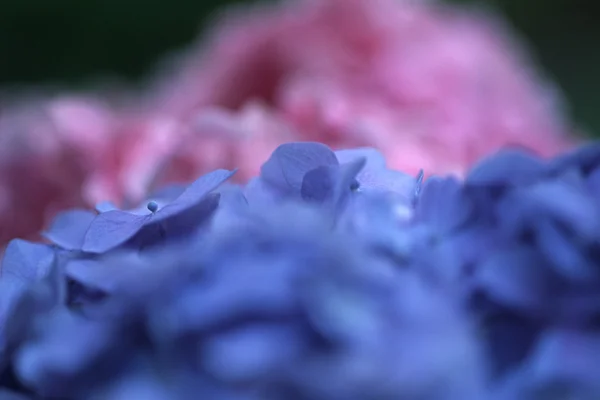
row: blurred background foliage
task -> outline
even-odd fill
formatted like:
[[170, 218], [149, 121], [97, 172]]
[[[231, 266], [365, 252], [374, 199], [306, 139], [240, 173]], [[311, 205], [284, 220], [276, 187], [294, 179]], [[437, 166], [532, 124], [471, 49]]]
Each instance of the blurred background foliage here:
[[[228, 4], [244, 2], [244, 0], [3, 0], [0, 9], [0, 87], [50, 83], [76, 87], [100, 77], [117, 77], [131, 82], [141, 76], [168, 51], [180, 48], [190, 42], [214, 15], [214, 11]], [[500, 11], [524, 39], [547, 74], [556, 80], [565, 93], [570, 106], [571, 116], [585, 129], [600, 133], [600, 113], [596, 112], [600, 105], [600, 1], [590, 0], [452, 0], [461, 3], [473, 3]]]

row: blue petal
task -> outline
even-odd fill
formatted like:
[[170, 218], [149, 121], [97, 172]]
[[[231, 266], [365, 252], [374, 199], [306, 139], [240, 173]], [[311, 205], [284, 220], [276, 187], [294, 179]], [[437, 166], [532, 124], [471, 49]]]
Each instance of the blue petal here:
[[74, 280], [89, 288], [100, 290], [106, 293], [112, 293], [122, 287], [123, 282], [131, 282], [142, 277], [151, 271], [149, 263], [134, 252], [126, 252], [116, 256], [103, 259], [78, 259], [72, 260], [65, 265], [65, 273], [69, 278]]
[[8, 245], [5, 251], [0, 272], [0, 282], [12, 282], [26, 284], [39, 280], [47, 275], [54, 260], [55, 252], [50, 246], [28, 242], [20, 239], [14, 239]]
[[[484, 319], [484, 325], [485, 333], [489, 353], [488, 364], [492, 367], [492, 371], [496, 376], [504, 374], [513, 370], [520, 365], [526, 358], [535, 344], [544, 327], [539, 319], [521, 316], [520, 313], [500, 309], [494, 311]], [[515, 400], [511, 396], [501, 400]]]
[[[149, 199], [157, 204], [159, 209], [167, 205], [179, 197], [185, 190], [187, 186], [185, 185], [174, 184], [165, 187], [153, 192], [148, 198]], [[140, 204], [134, 208], [123, 210], [111, 201], [105, 201], [96, 204], [95, 208], [98, 213], [101, 213], [116, 210], [120, 210], [139, 215], [149, 215], [153, 212], [148, 209], [148, 202]]]
[[[116, 270], [100, 260], [88, 259], [82, 259], [80, 260], [74, 260], [68, 263], [65, 268], [65, 272], [68, 277], [90, 288], [97, 289], [107, 293], [110, 293], [114, 291], [116, 286], [116, 282], [121, 282], [121, 278], [120, 271]], [[127, 266], [128, 270], [131, 267]]]
[[491, 156], [484, 159], [473, 167], [466, 178], [466, 183], [472, 185], [483, 185], [487, 186], [504, 185], [519, 185], [531, 182], [539, 178], [547, 171], [547, 167], [541, 159], [524, 151], [511, 149], [512, 150], [502, 150]]
[[153, 222], [163, 221], [185, 211], [195, 207], [204, 200], [206, 196], [235, 174], [236, 170], [231, 171], [220, 169], [209, 173], [199, 178], [193, 183], [176, 199], [168, 205], [163, 208], [158, 210], [153, 216]]
[[464, 193], [462, 184], [456, 178], [450, 178], [431, 177], [426, 180], [418, 199], [415, 210], [415, 217], [418, 221], [426, 223], [441, 234], [447, 234], [458, 228], [467, 221], [473, 210], [470, 200]]
[[537, 202], [554, 218], [586, 242], [596, 240], [600, 231], [600, 209], [598, 208], [594, 199], [590, 194], [585, 181], [580, 179], [578, 175], [563, 174], [555, 180], [551, 180], [544, 183], [533, 186], [529, 194], [532, 199]]
[[299, 194], [301, 190], [304, 175], [315, 168], [323, 166], [334, 166], [339, 164], [334, 152], [328, 147], [320, 143], [308, 142], [283, 144], [274, 151], [269, 159], [261, 168], [261, 179], [286, 194]]
[[241, 187], [236, 185], [230, 185], [220, 188], [219, 193], [220, 196], [219, 205], [212, 220], [212, 226], [222, 226], [236, 220], [246, 213], [249, 209], [249, 203]]
[[304, 200], [322, 203], [332, 198], [336, 179], [338, 174], [338, 167], [324, 166], [320, 166], [306, 173], [304, 176], [301, 188], [301, 195]]
[[15, 370], [19, 379], [38, 393], [42, 393], [48, 398], [73, 398], [66, 393], [73, 393], [77, 388], [82, 389], [88, 385], [80, 380], [81, 372], [92, 365], [100, 357], [108, 357], [112, 354], [114, 362], [114, 354], [120, 346], [113, 339], [111, 325], [86, 319], [65, 309], [60, 308], [46, 317], [41, 332], [19, 349], [14, 360]]
[[250, 205], [260, 205], [264, 206], [268, 204], [272, 204], [277, 203], [281, 196], [277, 192], [272, 190], [272, 187], [259, 177], [250, 179], [245, 186], [243, 191], [245, 196], [247, 200]]
[[505, 239], [498, 237], [496, 230], [480, 225], [472, 224], [463, 229], [457, 231], [457, 232], [446, 239], [449, 243], [448, 245], [455, 247], [458, 253], [458, 257], [463, 265], [477, 265], [485, 260], [486, 258], [500, 247], [505, 244]]
[[596, 321], [597, 316], [600, 315], [600, 290], [598, 290], [598, 283], [592, 281], [585, 285], [580, 283], [567, 285], [568, 289], [563, 291], [561, 295], [553, 305], [553, 313], [558, 321], [564, 322], [572, 326], [585, 326]]
[[351, 282], [346, 282], [342, 284], [335, 282], [335, 278], [328, 277], [312, 282], [301, 298], [311, 325], [315, 331], [333, 341], [346, 344], [356, 344], [363, 341], [373, 340], [377, 335], [379, 313], [377, 309], [381, 307], [378, 300], [384, 299], [390, 294], [384, 289], [388, 289], [383, 285], [375, 290], [379, 291], [378, 296], [369, 296], [368, 291], [370, 282], [366, 281], [363, 288], [360, 284], [353, 286]]
[[246, 209], [248, 205], [248, 202], [244, 194], [242, 187], [238, 185], [225, 185], [217, 191], [220, 195], [220, 203], [221, 207], [239, 210], [240, 209]]
[[97, 203], [95, 207], [95, 210], [99, 213], [101, 213], [115, 210], [119, 210], [119, 207], [115, 206], [117, 205], [110, 201], [102, 201], [104, 202]]
[[322, 166], [314, 169], [305, 174], [301, 189], [301, 196], [305, 200], [328, 204], [338, 211], [354, 188], [359, 186], [356, 177], [367, 161], [362, 158], [339, 166]]
[[83, 245], [85, 235], [92, 222], [96, 216], [96, 214], [88, 211], [76, 209], [59, 213], [55, 218], [50, 227], [47, 231], [43, 232], [43, 236], [60, 247], [67, 250], [80, 250]]
[[592, 143], [579, 147], [572, 151], [557, 157], [550, 161], [549, 166], [550, 173], [559, 174], [566, 170], [574, 168], [586, 174], [590, 171], [596, 169], [600, 164], [600, 143], [596, 142], [592, 142]]
[[222, 381], [234, 383], [249, 382], [275, 374], [280, 368], [284, 368], [292, 363], [294, 359], [300, 356], [307, 346], [304, 342], [302, 335], [295, 327], [282, 325], [268, 324], [254, 324], [245, 327], [230, 331], [208, 340], [202, 345], [202, 366], [212, 376]]
[[[219, 206], [221, 195], [220, 193], [211, 193], [205, 196], [202, 200], [186, 209], [182, 210], [177, 214], [173, 214], [169, 218], [157, 219], [152, 219], [150, 229], [158, 223], [163, 231], [159, 239], [172, 239], [188, 235], [203, 227], [205, 222], [215, 213]], [[149, 245], [150, 240], [147, 241]]]
[[575, 238], [566, 237], [564, 233], [559, 232], [555, 226], [547, 221], [542, 221], [538, 223], [536, 231], [537, 244], [541, 251], [546, 257], [550, 265], [562, 276], [572, 281], [584, 283], [594, 279], [598, 279], [600, 273], [595, 263], [587, 258], [587, 254], [582, 253], [580, 246], [573, 242]]
[[400, 194], [408, 200], [412, 200], [415, 190], [416, 183], [415, 178], [411, 176], [398, 171], [388, 170], [384, 170], [377, 172], [369, 170], [363, 170], [357, 177], [363, 191], [364, 190], [375, 190], [392, 192]]
[[356, 177], [363, 191], [373, 190], [377, 190], [393, 192], [403, 195], [410, 200], [415, 190], [415, 179], [409, 175], [401, 172], [387, 169], [385, 159], [381, 153], [375, 149], [371, 148], [342, 150], [335, 153], [340, 163], [342, 164], [356, 161], [363, 158], [366, 160], [365, 165]]
[[548, 276], [544, 266], [544, 260], [535, 251], [522, 247], [504, 251], [501, 250], [492, 255], [477, 268], [475, 279], [476, 285], [483, 290], [493, 300], [505, 306], [536, 312], [544, 309], [548, 300]]
[[336, 206], [340, 206], [352, 192], [360, 187], [357, 181], [357, 177], [366, 165], [366, 158], [359, 158], [354, 161], [340, 165], [339, 170], [339, 176], [334, 187], [334, 201]]
[[585, 204], [587, 202], [582, 194], [559, 182], [553, 181], [545, 181], [538, 184], [512, 190], [498, 203], [498, 213], [500, 217], [500, 222], [507, 226], [529, 226], [534, 221], [540, 218], [540, 216], [549, 217], [558, 217], [566, 222], [572, 221], [574, 217], [578, 217], [574, 219], [588, 218], [588, 211], [593, 211], [593, 205], [589, 204], [582, 210], [578, 207], [573, 205], [580, 203]]
[[98, 215], [91, 224], [85, 236], [82, 251], [93, 253], [103, 253], [113, 249], [123, 244], [136, 235], [152, 217], [151, 215], [138, 215], [127, 212], [117, 210], [113, 210]]
[[0, 389], [0, 399], [5, 400], [33, 400], [33, 398], [29, 396], [12, 391], [11, 391], [4, 389]]
[[5, 252], [0, 271], [0, 349], [4, 343], [6, 330], [10, 327], [5, 326], [10, 311], [28, 287], [37, 282], [41, 281], [50, 275], [55, 258], [55, 252], [50, 246], [46, 245], [32, 243], [19, 239], [14, 239], [8, 245]]
[[586, 182], [587, 187], [591, 193], [598, 203], [600, 200], [600, 168], [595, 168], [588, 176]]
[[[113, 249], [133, 238], [138, 236], [140, 247], [152, 244], [163, 237], [165, 233], [172, 237], [189, 232], [200, 226], [203, 221], [217, 208], [219, 201], [219, 196], [207, 196], [237, 171], [216, 170], [201, 177], [194, 182], [174, 200], [163, 206], [169, 199], [157, 199], [131, 210], [124, 211], [114, 210], [102, 213], [94, 219], [85, 236], [83, 250], [92, 253], [103, 253]], [[180, 188], [176, 186], [161, 194], [168, 197], [178, 192]]]
[[[225, 262], [217, 264], [216, 278], [209, 286], [191, 286], [181, 291], [174, 302], [156, 312], [156, 323], [153, 327], [158, 336], [184, 334], [189, 332], [206, 330], [220, 325], [226, 320], [242, 318], [248, 315], [259, 315], [272, 318], [289, 315], [293, 311], [296, 304], [295, 293], [292, 276], [294, 263], [267, 257], [259, 257], [249, 254], [232, 252], [221, 255]], [[246, 249], [236, 249], [241, 252]]]
[[415, 201], [417, 200], [421, 193], [424, 180], [424, 171], [425, 170], [421, 169], [415, 178], [415, 186], [414, 195], [413, 197]]
[[343, 226], [365, 240], [365, 244], [370, 246], [378, 253], [397, 260], [407, 258], [413, 235], [403, 228], [403, 224], [409, 221], [412, 211], [408, 205], [397, 202], [395, 198], [380, 193], [358, 192], [352, 195], [348, 206], [345, 210], [339, 222]]
[[499, 222], [506, 231], [514, 234], [528, 227], [535, 227], [538, 222], [545, 219], [555, 221], [567, 229], [569, 234], [577, 237], [577, 240], [588, 242], [595, 240], [600, 232], [600, 220], [599, 211], [591, 198], [584, 191], [560, 181], [547, 181], [530, 187], [514, 190], [498, 203]]
[[529, 381], [539, 387], [554, 384], [566, 384], [575, 393], [583, 389], [596, 389], [596, 395], [588, 398], [596, 398], [600, 393], [599, 375], [600, 369], [600, 338], [597, 334], [571, 330], [556, 330], [545, 333], [540, 340], [528, 365]]

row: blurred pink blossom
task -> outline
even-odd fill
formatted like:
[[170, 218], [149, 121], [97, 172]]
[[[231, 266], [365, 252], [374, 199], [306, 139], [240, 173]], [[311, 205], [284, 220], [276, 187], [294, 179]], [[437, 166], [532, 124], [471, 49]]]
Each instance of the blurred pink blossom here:
[[391, 0], [297, 0], [236, 11], [223, 18], [212, 31], [208, 42], [202, 41], [164, 75], [153, 105], [181, 118], [189, 118], [207, 105], [235, 110], [252, 100], [262, 100], [298, 131], [298, 139], [319, 140], [336, 147], [367, 145], [379, 147], [386, 153], [393, 167], [414, 173], [423, 167], [429, 173], [462, 171], [480, 157], [504, 145], [515, 144], [529, 147], [545, 155], [551, 155], [568, 143], [559, 100], [552, 86], [540, 79], [522, 48], [507, 33], [507, 29], [490, 15], [442, 5], [431, 1]]
[[0, 244], [14, 237], [30, 237], [38, 232], [46, 220], [61, 209], [84, 205], [81, 188], [100, 164], [104, 163], [111, 147], [118, 143], [111, 138], [117, 123], [106, 105], [95, 98], [65, 95], [50, 99], [42, 98], [27, 98], [0, 110]]
[[210, 35], [161, 72], [145, 93], [128, 94], [127, 104], [116, 106], [95, 96], [67, 96], [29, 101], [0, 110], [0, 243], [16, 236], [28, 237], [42, 228], [50, 216], [64, 208], [90, 205], [105, 199], [122, 204], [140, 201], [155, 184], [188, 180], [214, 167], [241, 168], [236, 178], [243, 180], [257, 173], [262, 162], [279, 143], [294, 140], [317, 140], [335, 147], [373, 146], [382, 150], [393, 167], [413, 174], [422, 168], [428, 173], [461, 173], [477, 159], [505, 144], [523, 145], [549, 156], [574, 141], [562, 120], [562, 111], [555, 91], [532, 70], [530, 60], [497, 20], [485, 15], [426, 1], [392, 0], [291, 0], [281, 3], [235, 10], [218, 21]]
[[191, 181], [202, 173], [215, 168], [241, 168], [235, 177], [239, 181], [244, 181], [258, 173], [260, 166], [280, 143], [293, 140], [299, 137], [285, 121], [272, 114], [268, 108], [249, 101], [241, 110], [233, 111], [206, 106], [191, 119], [184, 122], [170, 114], [157, 111], [153, 113], [131, 113], [123, 119], [117, 148], [113, 155], [114, 163], [99, 165], [95, 175], [87, 183], [85, 193], [88, 200], [94, 202], [109, 199], [118, 203], [135, 203], [142, 200], [147, 193], [160, 184]]

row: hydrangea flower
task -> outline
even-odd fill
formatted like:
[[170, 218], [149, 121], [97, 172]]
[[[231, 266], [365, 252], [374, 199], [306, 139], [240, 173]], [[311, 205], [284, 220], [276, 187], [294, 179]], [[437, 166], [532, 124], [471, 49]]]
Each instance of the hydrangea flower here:
[[[473, 162], [505, 145], [524, 145], [545, 156], [553, 155], [569, 144], [570, 127], [565, 125], [558, 91], [538, 75], [525, 51], [498, 17], [434, 1], [386, 0], [294, 0], [231, 10], [215, 23], [208, 40], [204, 38], [160, 72], [156, 93], [150, 93], [150, 108], [166, 110], [181, 119], [192, 118], [209, 105], [236, 111], [250, 102], [259, 102], [291, 124], [297, 140], [316, 140], [334, 147], [372, 146], [381, 149], [392, 167], [413, 174], [423, 169], [428, 173], [465, 172]], [[277, 131], [267, 130], [267, 134], [278, 135]]]
[[208, 217], [217, 208], [219, 196], [210, 193], [233, 175], [236, 171], [216, 170], [199, 178], [176, 197], [170, 201], [160, 202], [153, 200], [147, 203], [144, 207], [126, 211], [117, 209], [114, 205], [107, 203], [100, 204], [96, 208], [100, 215], [95, 216], [91, 213], [83, 213], [78, 210], [64, 212], [58, 215], [50, 229], [44, 233], [45, 237], [66, 250], [74, 250], [93, 253], [103, 253], [133, 240], [140, 235], [144, 236], [143, 242], [148, 242], [160, 237], [162, 240], [187, 233], [188, 220], [193, 219], [196, 225], [200, 226], [200, 221]]
[[[441, 291], [421, 280], [416, 271], [398, 270], [391, 260], [378, 257], [369, 244], [342, 224], [331, 224], [332, 217], [347, 212], [356, 199], [372, 195], [355, 180], [367, 163], [363, 157], [338, 180], [327, 168], [321, 172], [333, 179], [309, 192], [320, 198], [333, 187], [335, 195], [347, 199], [336, 208], [302, 194], [302, 183], [322, 167], [342, 167], [332, 149], [317, 143], [294, 143], [280, 146], [262, 168], [268, 184], [285, 184], [289, 195], [271, 203], [251, 198], [243, 202], [233, 201], [236, 186], [220, 186], [232, 173], [220, 170], [201, 177], [168, 205], [150, 201], [146, 210], [119, 211], [106, 204], [99, 205], [96, 217], [78, 210], [60, 215], [46, 235], [54, 244], [41, 245], [12, 242], [4, 260], [0, 283], [9, 282], [17, 265], [27, 266], [27, 282], [16, 299], [6, 303], [6, 326], [17, 318], [24, 319], [19, 335], [6, 333], [6, 342], [11, 344], [2, 361], [13, 371], [20, 385], [7, 387], [12, 390], [24, 388], [45, 397], [123, 399], [144, 395], [153, 398], [194, 398], [200, 395], [217, 399], [345, 398], [350, 399], [419, 397], [479, 399], [484, 387], [484, 368], [475, 336], [464, 312]], [[214, 198], [220, 213], [230, 212], [231, 219], [215, 219], [206, 227], [204, 214], [188, 214], [180, 223], [188, 226], [183, 237], [139, 235], [134, 246], [122, 237], [132, 237], [130, 223], [111, 224], [111, 229], [99, 229], [93, 225], [113, 213], [154, 223], [168, 222], [168, 217], [160, 218], [161, 211], [184, 211], [213, 194], [223, 194]], [[397, 173], [405, 188], [402, 198], [409, 198], [419, 181]], [[110, 242], [110, 246], [84, 246], [91, 231], [97, 240]], [[474, 373], [465, 376], [455, 368], [460, 364]], [[392, 183], [388, 191], [398, 194], [398, 182]], [[380, 159], [371, 149], [366, 152]]]
[[429, 239], [432, 247], [442, 255], [452, 257], [452, 273], [448, 279], [447, 263], [443, 263], [440, 257], [422, 256], [417, 259], [444, 282], [457, 289], [466, 305], [479, 320], [487, 338], [493, 369], [509, 398], [541, 399], [553, 392], [576, 398], [593, 398], [599, 394], [596, 384], [598, 376], [591, 360], [597, 356], [594, 344], [598, 337], [600, 278], [598, 247], [600, 220], [597, 194], [594, 190], [594, 181], [599, 165], [600, 146], [592, 144], [547, 162], [530, 153], [517, 149], [502, 151], [476, 165], [462, 183], [449, 179], [432, 179], [425, 183], [416, 212], [416, 219], [429, 226], [424, 237]]
[[[75, 210], [60, 215], [46, 235], [51, 244], [38, 244], [16, 239], [8, 246], [0, 273], [0, 388], [13, 396], [76, 399], [127, 399], [131, 398], [190, 399], [200, 396], [217, 399], [406, 399], [539, 400], [555, 396], [595, 400], [600, 394], [598, 379], [600, 291], [598, 240], [600, 219], [596, 181], [600, 167], [600, 144], [592, 144], [547, 161], [521, 148], [508, 148], [478, 162], [463, 179], [439, 176], [423, 179], [387, 169], [384, 157], [371, 148], [337, 151], [317, 142], [299, 142], [280, 145], [263, 164], [260, 175], [245, 187], [225, 182], [233, 171], [218, 170], [201, 177], [187, 187], [167, 187], [137, 209], [121, 210], [105, 202], [95, 211]], [[178, 220], [175, 231], [167, 229], [172, 218]], [[94, 246], [84, 246], [91, 234]]]

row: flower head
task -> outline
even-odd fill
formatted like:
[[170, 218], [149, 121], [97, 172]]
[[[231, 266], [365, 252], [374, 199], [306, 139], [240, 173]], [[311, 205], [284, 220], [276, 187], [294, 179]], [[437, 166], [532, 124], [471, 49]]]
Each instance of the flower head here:
[[[45, 236], [54, 243], [46, 246], [13, 240], [5, 257], [0, 284], [14, 288], [13, 278], [19, 277], [19, 291], [2, 290], [3, 320], [6, 324], [4, 340], [7, 345], [2, 361], [13, 369], [21, 386], [43, 396], [120, 399], [132, 394], [151, 393], [156, 396], [186, 399], [201, 393], [217, 398], [300, 398], [347, 399], [421, 397], [444, 400], [456, 398], [479, 399], [483, 392], [485, 371], [478, 344], [460, 303], [446, 297], [446, 292], [422, 279], [418, 270], [401, 269], [394, 259], [382, 256], [374, 241], [365, 240], [367, 226], [347, 223], [353, 214], [393, 210], [399, 198], [380, 195], [403, 189], [401, 198], [406, 200], [418, 181], [398, 173], [399, 183], [360, 192], [360, 176], [367, 163], [358, 150], [339, 157], [326, 146], [315, 143], [291, 143], [278, 148], [264, 164], [260, 178], [284, 195], [275, 201], [261, 201], [261, 197], [245, 198], [243, 187], [220, 185], [232, 174], [221, 169], [200, 178], [166, 205], [158, 198], [132, 211], [115, 210], [108, 204], [99, 204], [97, 213], [76, 210], [60, 215]], [[142, 226], [163, 226], [163, 234], [145, 233], [128, 219], [143, 220]], [[380, 165], [369, 172], [367, 182], [379, 181], [378, 174], [389, 180], [389, 171]], [[209, 198], [214, 199], [210, 213], [185, 213]], [[382, 228], [402, 229], [401, 220], [372, 221]], [[171, 217], [182, 215], [174, 235], [168, 230]], [[320, 177], [328, 175], [325, 186], [304, 183]], [[407, 200], [401, 204], [411, 211], [412, 203]], [[111, 212], [120, 214], [117, 219], [107, 217]], [[380, 157], [367, 150], [372, 160]]]
[[[162, 76], [151, 105], [188, 119], [210, 105], [236, 110], [255, 100], [267, 105], [292, 125], [296, 140], [316, 140], [334, 147], [372, 146], [382, 149], [392, 167], [414, 174], [423, 169], [429, 174], [452, 172], [463, 174], [472, 163], [506, 145], [523, 145], [545, 156], [553, 155], [569, 144], [568, 129], [561, 118], [562, 112], [556, 91], [531, 68], [532, 63], [497, 18], [433, 2], [382, 0], [297, 0], [232, 12], [217, 22], [209, 41], [203, 40]], [[281, 143], [290, 139], [272, 137]]]

